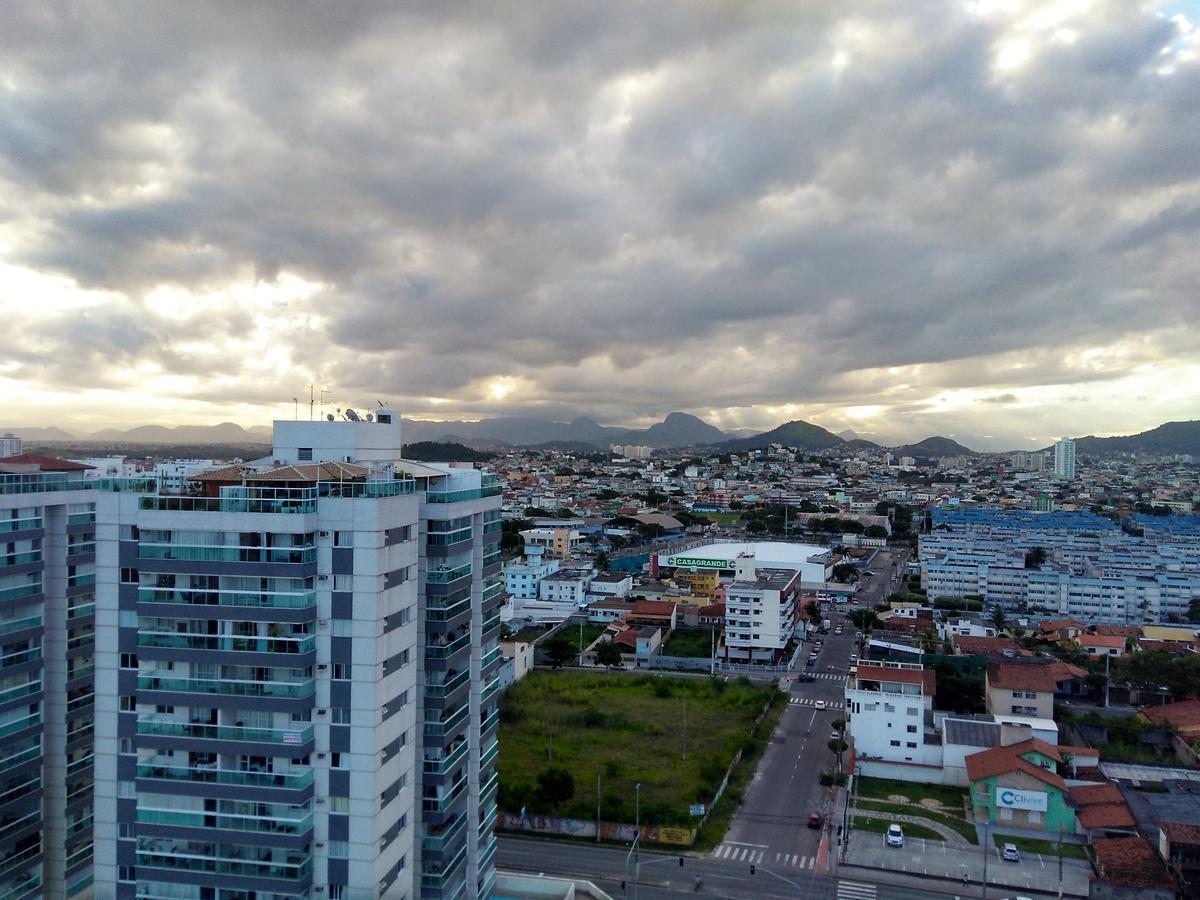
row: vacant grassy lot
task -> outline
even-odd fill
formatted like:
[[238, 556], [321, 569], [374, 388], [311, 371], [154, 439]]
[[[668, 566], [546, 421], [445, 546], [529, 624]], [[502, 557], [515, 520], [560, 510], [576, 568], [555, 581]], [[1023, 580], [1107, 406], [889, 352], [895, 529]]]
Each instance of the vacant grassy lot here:
[[513, 640], [520, 642], [532, 642], [544, 635], [549, 629], [545, 626], [538, 625], [536, 626], [528, 626], [523, 628], [514, 635]]
[[[1052, 840], [1048, 840], [996, 834], [993, 838], [996, 847], [1002, 848], [1005, 843], [1014, 843], [1023, 854], [1035, 853], [1050, 857], [1057, 857], [1059, 853]], [[1063, 842], [1061, 856], [1071, 859], [1088, 859], [1086, 848], [1082, 845]]]
[[[853, 827], [861, 831], [884, 834], [893, 821], [885, 818], [873, 817], [855, 816], [853, 820]], [[905, 822], [900, 822], [905, 838], [922, 838], [939, 841], [944, 841], [943, 837], [933, 830], [917, 825]]]
[[904, 796], [912, 803], [918, 803], [922, 800], [931, 799], [940, 803], [946, 810], [955, 814], [961, 814], [963, 810], [963, 802], [966, 792], [962, 789], [948, 786], [913, 783], [866, 777], [862, 777], [855, 781], [855, 793], [858, 797], [882, 800], [887, 800], [894, 796]]
[[[557, 634], [565, 639], [568, 644], [578, 653], [580, 649], [580, 629], [578, 624], [566, 624]], [[584, 624], [582, 631], [582, 647], [586, 648], [598, 637], [604, 632], [606, 626], [598, 624]]]
[[[580, 672], [534, 672], [508, 689], [501, 702], [499, 807], [512, 813], [524, 806], [528, 812], [591, 819], [596, 815], [596, 780], [599, 773], [602, 814], [607, 821], [633, 822], [639, 783], [641, 823], [659, 825], [695, 825], [687, 810], [691, 803], [709, 803], [737, 749], [760, 751], [764, 738], [750, 735], [753, 723], [768, 701], [786, 702], [786, 697], [772, 687], [710, 679], [672, 679], [661, 676], [622, 676]], [[538, 779], [552, 767], [570, 773], [574, 789], [564, 798], [548, 783]], [[684, 751], [686, 701], [686, 759]]]
[[679, 657], [710, 658], [712, 654], [713, 644], [713, 629], [708, 627], [699, 627], [695, 628], [677, 628], [663, 645], [663, 655]]

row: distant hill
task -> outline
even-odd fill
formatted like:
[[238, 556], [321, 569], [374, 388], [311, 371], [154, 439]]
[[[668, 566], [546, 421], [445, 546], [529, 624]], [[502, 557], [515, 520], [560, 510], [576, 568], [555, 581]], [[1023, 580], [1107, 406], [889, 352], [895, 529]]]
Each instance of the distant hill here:
[[737, 452], [764, 448], [774, 443], [799, 449], [812, 450], [828, 449], [841, 446], [846, 442], [840, 437], [819, 426], [800, 420], [796, 420], [781, 425], [770, 431], [748, 438], [724, 442], [718, 445], [719, 450]]
[[893, 448], [893, 453], [897, 456], [905, 456], [935, 458], [961, 455], [965, 456], [976, 455], [974, 451], [949, 438], [938, 436], [934, 436], [914, 444], [908, 444]]
[[450, 443], [422, 441], [403, 446], [403, 455], [405, 459], [417, 461], [438, 462], [485, 462], [494, 458], [495, 454], [474, 450], [459, 443]]
[[728, 435], [698, 418], [685, 413], [672, 412], [661, 422], [644, 429], [632, 429], [602, 425], [588, 417], [580, 417], [565, 423], [531, 417], [501, 417], [474, 422], [466, 421], [403, 420], [405, 440], [432, 441], [446, 441], [451, 434], [459, 442], [473, 447], [490, 446], [520, 446], [547, 449], [570, 449], [593, 450], [605, 449], [612, 444], [637, 444], [661, 449], [706, 444], [727, 440]]
[[845, 449], [864, 450], [881, 449], [881, 445], [866, 439], [860, 438], [846, 439], [844, 446]]
[[653, 425], [643, 431], [631, 431], [627, 433], [627, 439], [619, 442], [623, 443], [638, 442], [646, 446], [663, 448], [705, 445], [726, 440], [728, 436], [719, 429], [690, 414], [672, 411], [662, 422]]
[[1200, 421], [1193, 420], [1166, 423], [1148, 431], [1131, 435], [1105, 438], [1092, 436], [1079, 438], [1075, 440], [1077, 454], [1108, 455], [1127, 453], [1170, 454], [1189, 454], [1200, 457]]

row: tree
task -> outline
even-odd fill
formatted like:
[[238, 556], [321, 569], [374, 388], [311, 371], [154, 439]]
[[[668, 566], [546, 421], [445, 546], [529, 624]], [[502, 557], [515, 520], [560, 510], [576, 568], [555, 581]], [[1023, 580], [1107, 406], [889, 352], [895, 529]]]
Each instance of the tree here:
[[1200, 623], [1200, 596], [1190, 601], [1188, 608], [1187, 615], [1188, 621], [1194, 623]]
[[577, 655], [577, 651], [574, 645], [560, 634], [554, 636], [542, 643], [541, 647], [552, 667], [557, 669]]
[[934, 653], [940, 648], [941, 640], [935, 628], [930, 627], [923, 630], [918, 637], [917, 646], [921, 649], [927, 652]]
[[855, 583], [859, 578], [858, 568], [854, 564], [848, 563], [842, 563], [835, 566], [832, 571], [833, 579], [838, 582], [843, 583]]
[[607, 572], [609, 567], [609, 555], [605, 552], [602, 551], [597, 553], [594, 562], [597, 569], [602, 572]]
[[573, 777], [568, 770], [558, 767], [550, 767], [538, 775], [537, 780], [539, 797], [546, 805], [555, 806], [571, 799], [575, 792], [575, 785]]
[[553, 518], [552, 514], [549, 511], [539, 507], [529, 506], [524, 511], [524, 516], [532, 518]]
[[619, 646], [611, 641], [607, 641], [597, 645], [594, 651], [595, 660], [599, 664], [609, 668], [621, 666], [623, 661], [623, 655]]
[[1000, 605], [995, 605], [992, 610], [990, 618], [991, 624], [995, 627], [997, 634], [1001, 634], [1005, 630], [1006, 622], [1006, 618], [1004, 610]]
[[864, 530], [864, 535], [869, 538], [886, 538], [888, 534], [887, 529], [880, 525], [870, 525]]
[[815, 600], [810, 600], [803, 608], [804, 613], [811, 623], [815, 625], [821, 622], [822, 618], [822, 613], [819, 603]]
[[867, 632], [878, 622], [878, 616], [875, 611], [866, 609], [853, 609], [848, 614], [848, 618], [860, 631]]
[[1041, 547], [1035, 547], [1026, 552], [1025, 557], [1025, 568], [1037, 570], [1047, 561], [1047, 551]]

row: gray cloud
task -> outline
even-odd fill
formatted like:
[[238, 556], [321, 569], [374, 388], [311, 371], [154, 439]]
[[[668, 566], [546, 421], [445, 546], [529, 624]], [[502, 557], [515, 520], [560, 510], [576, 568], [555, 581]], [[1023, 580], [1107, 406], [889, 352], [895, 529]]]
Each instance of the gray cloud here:
[[[1117, 0], [1070, 23], [1074, 42], [968, 13], [962, 4], [680, 2], [528, 5], [499, 10], [486, 4], [235, 5], [115, 3], [102, 15], [82, 6], [27, 3], [7, 8], [0, 41], [0, 218], [10, 262], [121, 297], [82, 316], [48, 315], [30, 327], [35, 340], [11, 348], [16, 376], [51, 391], [84, 382], [124, 384], [141, 363], [194, 379], [186, 397], [217, 407], [235, 382], [249, 405], [289, 398], [311, 379], [346, 397], [385, 395], [415, 412], [463, 415], [587, 411], [613, 421], [644, 420], [680, 407], [762, 426], [782, 406], [835, 418], [837, 404], [889, 406], [895, 431], [948, 390], [980, 390], [981, 407], [1002, 424], [1018, 388], [1117, 382], [1148, 365], [1181, 366], [1195, 356], [1184, 336], [1200, 324], [1194, 239], [1200, 202], [1200, 64], [1180, 60], [1171, 74], [1158, 73], [1174, 24]], [[241, 336], [263, 330], [264, 312], [228, 302], [190, 318], [168, 316], [151, 300], [164, 286], [197, 296], [289, 276], [317, 286], [277, 315], [263, 337], [289, 358], [268, 373], [247, 358]], [[1014, 37], [1031, 41], [1030, 60], [1007, 73], [992, 68], [999, 48]], [[967, 432], [1021, 434], [1027, 419], [999, 427], [964, 421]], [[520, 385], [503, 403], [488, 394], [488, 383], [508, 377]], [[1094, 348], [1123, 347], [1097, 362]]]

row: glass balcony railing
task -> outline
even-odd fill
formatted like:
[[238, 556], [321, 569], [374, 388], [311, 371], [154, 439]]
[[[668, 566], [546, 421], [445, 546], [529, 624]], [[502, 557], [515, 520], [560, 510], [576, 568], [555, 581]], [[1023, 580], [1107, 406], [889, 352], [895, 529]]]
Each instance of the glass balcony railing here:
[[43, 520], [39, 517], [28, 517], [30, 518], [10, 519], [5, 519], [0, 522], [0, 533], [23, 531], [42, 529], [43, 525]]
[[244, 652], [301, 654], [313, 652], [315, 648], [315, 637], [269, 637], [229, 636], [171, 632], [138, 632], [138, 646]]
[[42, 688], [42, 683], [40, 679], [30, 681], [26, 683], [13, 686], [0, 691], [0, 704], [39, 692]]
[[486, 567], [491, 565], [500, 563], [502, 558], [502, 554], [499, 550], [495, 552], [486, 554], [482, 558], [482, 565]]
[[206, 828], [276, 834], [301, 834], [312, 829], [312, 813], [295, 818], [285, 818], [277, 816], [265, 817], [196, 811], [153, 809], [138, 807], [136, 821], [147, 824], [170, 825], [183, 827]]
[[[9, 883], [4, 889], [5, 893], [0, 893], [0, 900], [34, 900], [42, 897], [41, 890], [42, 881], [40, 873], [34, 872], [25, 872], [18, 881]], [[71, 891], [69, 895], [74, 896], [75, 892]]]
[[0, 602], [12, 600], [35, 595], [41, 593], [43, 588], [41, 582], [36, 582], [0, 589]]
[[41, 852], [41, 845], [35, 845], [0, 861], [0, 878], [4, 878], [39, 859]]
[[40, 647], [9, 654], [0, 658], [0, 669], [3, 669], [38, 660], [42, 658], [42, 651]]
[[222, 591], [176, 590], [171, 589], [139, 588], [138, 593], [139, 602], [274, 608], [310, 608], [316, 606], [316, 591], [288, 593], [258, 593]]
[[455, 838], [463, 832], [467, 819], [461, 816], [437, 834], [422, 836], [421, 841], [422, 849], [431, 851], [440, 852], [446, 847], [453, 842]]
[[432, 607], [427, 607], [426, 612], [426, 620], [431, 622], [442, 621], [448, 621], [470, 610], [471, 604], [469, 598], [451, 606], [443, 608]]
[[200, 739], [287, 745], [301, 745], [313, 739], [313, 728], [311, 724], [293, 729], [258, 728], [239, 726], [224, 726], [201, 723], [191, 723], [154, 719], [138, 719], [137, 730], [138, 735], [180, 737]]
[[438, 684], [432, 684], [427, 682], [424, 687], [424, 694], [428, 697], [437, 698], [447, 696], [470, 679], [470, 674], [469, 670], [464, 670], [450, 677], [448, 677], [444, 683]]
[[498, 741], [494, 737], [484, 749], [481, 755], [480, 762], [480, 770], [484, 769], [495, 761], [498, 755]]
[[485, 704], [496, 694], [499, 689], [499, 679], [496, 677], [486, 684], [482, 690], [480, 696], [480, 700], [481, 704]]
[[[291, 855], [285, 861], [259, 860], [206, 856], [189, 853], [185, 847], [177, 851], [147, 850], [138, 848], [136, 856], [137, 867], [156, 868], [255, 878], [267, 878], [297, 881], [308, 878], [311, 872], [311, 860], [307, 856]], [[246, 852], [247, 848], [241, 850], [230, 848], [229, 853]]]
[[314, 680], [298, 682], [282, 682], [216, 679], [197, 679], [169, 677], [151, 674], [138, 676], [138, 690], [219, 694], [233, 696], [266, 697], [297, 699], [314, 696]]
[[430, 546], [445, 546], [463, 542], [471, 539], [473, 530], [469, 527], [447, 532], [431, 532], [427, 534], [427, 544]]
[[469, 563], [464, 565], [452, 568], [446, 567], [432, 569], [427, 572], [426, 579], [427, 583], [434, 584], [446, 584], [471, 574], [471, 564]]
[[481, 659], [481, 669], [486, 667], [501, 657], [501, 651], [499, 647], [497, 647], [484, 653]]
[[427, 658], [439, 659], [440, 658], [448, 658], [459, 652], [470, 645], [470, 634], [468, 633], [447, 644], [441, 645], [435, 645], [427, 644], [425, 647], [425, 654]]
[[481, 631], [485, 634], [492, 630], [500, 627], [501, 621], [501, 617], [499, 613], [483, 621]]
[[301, 564], [316, 562], [316, 547], [227, 547], [172, 544], [138, 544], [138, 559], [147, 559], [202, 561], [219, 561], [253, 563]]
[[465, 844], [450, 861], [440, 864], [428, 864], [422, 867], [421, 883], [423, 888], [435, 890], [440, 890], [455, 879], [462, 877], [462, 871], [466, 856], [466, 848]]
[[423, 726], [423, 734], [436, 737], [452, 733], [457, 728], [465, 721], [469, 714], [469, 707], [464, 705], [443, 720], [433, 721], [424, 721]]
[[480, 729], [481, 733], [485, 733], [499, 725], [499, 710], [494, 710], [491, 714], [484, 717], [481, 722]]
[[0, 774], [41, 757], [42, 753], [40, 742], [40, 738], [35, 737], [25, 746], [18, 749], [14, 749], [8, 755], [0, 757]]
[[468, 741], [463, 740], [447, 755], [440, 759], [433, 759], [427, 758], [423, 760], [423, 772], [431, 774], [443, 775], [452, 770], [466, 759], [470, 745]]
[[480, 804], [481, 813], [479, 830], [481, 834], [487, 832], [495, 823], [498, 816], [498, 807], [494, 802], [490, 804]]
[[447, 792], [439, 796], [427, 796], [422, 798], [422, 808], [428, 812], [441, 812], [445, 810], [460, 797], [464, 794], [468, 780], [464, 777]]
[[42, 625], [43, 620], [41, 616], [33, 616], [17, 619], [6, 619], [0, 620], [0, 635], [11, 633], [17, 631], [38, 627]]
[[161, 765], [154, 762], [138, 763], [137, 770], [138, 778], [194, 783], [235, 785], [240, 786], [291, 789], [305, 789], [314, 783], [313, 769], [292, 772], [272, 772], [232, 770], [195, 766]]
[[20, 553], [13, 553], [0, 555], [0, 568], [2, 568], [39, 562], [42, 560], [42, 550]]
[[85, 603], [68, 607], [67, 614], [68, 619], [75, 619], [93, 615], [95, 611], [95, 603]]
[[494, 598], [503, 592], [504, 588], [503, 582], [496, 583], [484, 586], [482, 596], [485, 603]]
[[9, 821], [0, 827], [0, 847], [4, 845], [22, 831], [40, 823], [42, 819], [41, 809], [35, 809], [31, 812], [14, 820]]
[[65, 868], [68, 871], [76, 866], [86, 862], [92, 858], [93, 848], [90, 842], [66, 857]]

